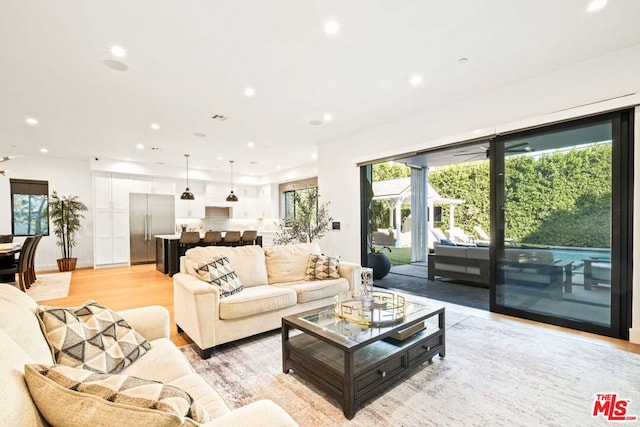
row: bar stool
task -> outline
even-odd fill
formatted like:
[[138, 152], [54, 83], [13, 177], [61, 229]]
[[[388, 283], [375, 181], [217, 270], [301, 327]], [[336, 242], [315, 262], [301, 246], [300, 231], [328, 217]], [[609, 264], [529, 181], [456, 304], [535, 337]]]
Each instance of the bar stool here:
[[239, 231], [227, 231], [226, 233], [225, 231], [224, 244], [226, 246], [237, 246], [240, 244], [241, 240], [241, 235]]
[[242, 233], [241, 240], [241, 244], [244, 245], [254, 245], [257, 237], [257, 230], [246, 230]]
[[203, 241], [203, 242], [206, 246], [217, 245], [221, 243], [222, 241], [222, 235], [220, 231], [207, 231], [204, 236]]
[[198, 245], [200, 241], [200, 236], [199, 232], [189, 232], [183, 231], [181, 235], [179, 242], [179, 248], [180, 256], [184, 256], [187, 250], [194, 247]]

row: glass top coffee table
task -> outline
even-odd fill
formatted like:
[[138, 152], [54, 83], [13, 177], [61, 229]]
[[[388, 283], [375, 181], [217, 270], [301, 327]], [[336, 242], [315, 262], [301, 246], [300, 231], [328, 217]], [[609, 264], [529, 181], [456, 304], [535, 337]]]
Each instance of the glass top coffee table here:
[[413, 368], [432, 358], [437, 354], [445, 358], [445, 306], [404, 295], [406, 302], [404, 317], [395, 323], [378, 326], [369, 326], [346, 320], [336, 315], [333, 305], [282, 318], [282, 332], [283, 372], [287, 373], [291, 370], [310, 381], [340, 402], [345, 416], [350, 419], [354, 417], [357, 408], [374, 395], [389, 388], [392, 383]]

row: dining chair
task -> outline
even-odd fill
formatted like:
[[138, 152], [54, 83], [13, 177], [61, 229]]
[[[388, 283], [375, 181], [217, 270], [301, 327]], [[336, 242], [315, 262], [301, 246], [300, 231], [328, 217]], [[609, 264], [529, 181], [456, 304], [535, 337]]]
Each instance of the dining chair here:
[[227, 246], [237, 246], [240, 244], [241, 240], [241, 235], [240, 231], [226, 231], [225, 233], [224, 240], [224, 244]]
[[222, 241], [222, 235], [220, 231], [207, 231], [204, 236], [203, 241], [203, 242], [206, 246], [217, 245], [221, 243]]
[[257, 230], [246, 230], [242, 232], [241, 240], [241, 244], [244, 245], [254, 245], [257, 238]]
[[26, 289], [29, 289], [31, 284], [33, 284], [37, 279], [35, 271], [35, 256], [37, 248], [43, 236], [41, 235], [37, 235], [32, 243], [28, 253], [27, 266], [27, 270], [25, 279], [25, 283]]
[[[27, 237], [22, 245], [17, 262], [12, 265], [11, 267], [0, 270], [0, 275], [14, 274], [18, 274], [18, 282], [20, 289], [24, 292], [26, 292], [25, 277], [28, 270], [28, 261], [29, 253], [34, 242], [36, 238], [34, 237]], [[14, 284], [16, 281], [14, 275]]]

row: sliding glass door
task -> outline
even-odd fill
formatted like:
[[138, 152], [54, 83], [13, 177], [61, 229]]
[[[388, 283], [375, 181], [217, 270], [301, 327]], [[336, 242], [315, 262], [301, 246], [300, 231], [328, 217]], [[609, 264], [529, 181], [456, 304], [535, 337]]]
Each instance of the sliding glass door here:
[[496, 138], [491, 147], [493, 196], [492, 215], [492, 263], [491, 310], [612, 336], [626, 338], [630, 313], [631, 193], [632, 150], [630, 138], [632, 112], [618, 112], [561, 125]]

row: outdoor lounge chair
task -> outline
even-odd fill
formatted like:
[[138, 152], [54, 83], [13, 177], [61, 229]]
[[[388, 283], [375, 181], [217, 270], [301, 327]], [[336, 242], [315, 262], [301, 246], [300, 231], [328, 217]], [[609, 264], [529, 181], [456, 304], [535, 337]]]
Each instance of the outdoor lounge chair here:
[[[478, 225], [473, 227], [474, 231], [477, 233], [480, 238], [480, 240], [476, 241], [476, 243], [486, 245], [484, 244], [489, 245], [490, 243], [490, 236], [485, 232], [481, 226]], [[510, 243], [508, 244], [513, 245], [515, 242], [513, 238], [506, 238], [504, 239], [505, 243]]]

